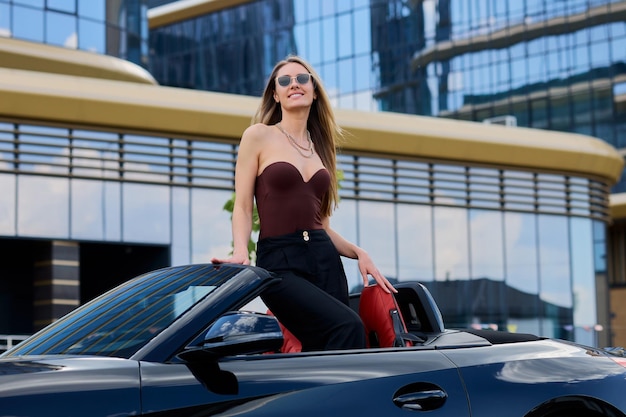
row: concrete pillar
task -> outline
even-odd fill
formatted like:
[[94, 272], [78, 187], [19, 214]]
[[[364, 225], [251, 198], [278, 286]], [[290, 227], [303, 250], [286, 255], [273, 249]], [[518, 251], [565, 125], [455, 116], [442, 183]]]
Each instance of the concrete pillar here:
[[78, 242], [60, 241], [51, 241], [44, 244], [38, 254], [34, 269], [34, 319], [33, 327], [36, 331], [51, 323], [80, 305], [80, 280], [79, 247]]

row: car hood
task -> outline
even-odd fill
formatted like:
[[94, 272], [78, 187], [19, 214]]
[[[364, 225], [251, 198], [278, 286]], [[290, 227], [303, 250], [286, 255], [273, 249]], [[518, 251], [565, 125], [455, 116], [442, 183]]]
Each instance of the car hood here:
[[139, 376], [139, 365], [136, 361], [114, 358], [68, 356], [20, 356], [0, 359], [0, 408], [2, 415], [38, 417], [97, 417], [131, 415], [139, 415], [141, 411]]
[[59, 356], [35, 356], [7, 358], [0, 359], [0, 397], [30, 395], [50, 393], [89, 391], [94, 390], [139, 387], [139, 366], [137, 362], [125, 359], [116, 358], [69, 356], [57, 355]]

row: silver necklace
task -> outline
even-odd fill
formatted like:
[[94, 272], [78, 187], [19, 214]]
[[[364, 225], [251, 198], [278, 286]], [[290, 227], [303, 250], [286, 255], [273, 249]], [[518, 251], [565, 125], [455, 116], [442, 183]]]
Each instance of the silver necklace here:
[[[311, 158], [315, 153], [313, 146], [313, 144], [309, 130], [307, 130], [307, 134], [308, 148], [304, 147], [297, 143], [294, 137], [287, 132], [280, 124], [280, 122], [276, 124], [276, 125], [281, 132], [287, 137], [289, 141], [292, 145], [297, 151], [300, 155], [306, 158]], [[303, 150], [309, 153], [308, 154], [302, 153]]]

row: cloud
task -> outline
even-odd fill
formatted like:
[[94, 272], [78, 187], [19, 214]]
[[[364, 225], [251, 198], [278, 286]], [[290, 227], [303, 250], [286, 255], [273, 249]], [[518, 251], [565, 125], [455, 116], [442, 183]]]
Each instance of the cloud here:
[[78, 47], [78, 41], [77, 34], [78, 33], [74, 32], [66, 39], [64, 43], [64, 47], [72, 49], [77, 49]]

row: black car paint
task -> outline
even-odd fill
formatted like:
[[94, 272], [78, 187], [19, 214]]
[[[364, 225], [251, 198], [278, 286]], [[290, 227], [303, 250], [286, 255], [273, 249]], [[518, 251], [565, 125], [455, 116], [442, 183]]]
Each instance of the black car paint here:
[[141, 410], [140, 370], [137, 362], [117, 358], [73, 357], [50, 356], [12, 359], [0, 359], [0, 416], [47, 416], [51, 417], [72, 416], [126, 416], [139, 415]]
[[[271, 410], [271, 415], [295, 415], [318, 415], [325, 409], [332, 414], [332, 409], [345, 407], [352, 413], [370, 413], [375, 411], [375, 415], [402, 415], [403, 411], [393, 403], [393, 394], [400, 389], [425, 379], [432, 384], [442, 387], [450, 395], [442, 410], [467, 416], [467, 404], [458, 373], [450, 361], [434, 349], [427, 349], [417, 359], [407, 352], [345, 352], [337, 354], [313, 354], [273, 355], [263, 358], [245, 358], [221, 362], [220, 367], [235, 374], [239, 383], [239, 394], [226, 396], [209, 393], [182, 365], [148, 364], [142, 365], [143, 398], [146, 411], [159, 411], [177, 409], [176, 415], [185, 415], [185, 410], [193, 409], [202, 402], [219, 402], [223, 408], [226, 401], [239, 409], [239, 415], [257, 415], [260, 405], [255, 406], [250, 414], [240, 410], [250, 406], [250, 401], [263, 403], [262, 409]], [[415, 372], [423, 375], [416, 380]], [[170, 383], [171, 379], [176, 381], [174, 388]], [[164, 395], [174, 391], [177, 395]], [[436, 412], [432, 415], [448, 415]], [[156, 415], [170, 415], [165, 412]]]
[[442, 352], [459, 367], [461, 375], [466, 384], [473, 414], [483, 416], [492, 416], [503, 415], [493, 410], [506, 410], [507, 415], [526, 415], [535, 404], [547, 402], [556, 396], [554, 387], [558, 386], [559, 396], [583, 396], [598, 399], [595, 404], [602, 404], [601, 398], [610, 398], [612, 404], [624, 410], [626, 406], [626, 398], [624, 394], [625, 374], [611, 359], [598, 350], [568, 343], [549, 340], [504, 344], [477, 349], [466, 349], [462, 350], [448, 349]]

